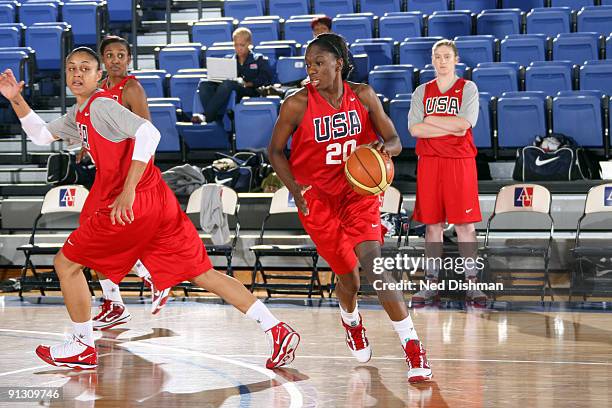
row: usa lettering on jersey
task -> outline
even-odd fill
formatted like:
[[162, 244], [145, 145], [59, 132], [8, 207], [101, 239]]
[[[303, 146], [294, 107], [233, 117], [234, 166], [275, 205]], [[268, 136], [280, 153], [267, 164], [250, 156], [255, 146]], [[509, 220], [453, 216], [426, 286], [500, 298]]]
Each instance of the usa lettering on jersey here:
[[459, 98], [454, 96], [438, 96], [434, 97], [430, 97], [426, 99], [425, 108], [425, 115], [438, 114], [443, 114], [458, 115], [459, 111]]
[[349, 136], [354, 136], [362, 132], [362, 126], [360, 118], [356, 110], [345, 111], [326, 116], [313, 118], [313, 125], [315, 132], [315, 140], [319, 143], [323, 143], [328, 141], [331, 139], [340, 139]]
[[90, 147], [88, 141], [88, 129], [86, 124], [77, 123], [77, 125], [80, 137], [82, 141], [83, 147], [89, 150], [90, 150]]

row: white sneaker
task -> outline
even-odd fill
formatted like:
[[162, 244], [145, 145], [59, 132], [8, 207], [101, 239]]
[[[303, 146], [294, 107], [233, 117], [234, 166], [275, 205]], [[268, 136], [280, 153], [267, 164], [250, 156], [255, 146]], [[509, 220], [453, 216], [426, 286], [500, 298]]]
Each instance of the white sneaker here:
[[51, 365], [56, 366], [85, 369], [97, 368], [97, 352], [95, 348], [82, 342], [75, 334], [66, 336], [65, 342], [54, 346], [39, 345], [36, 349], [36, 354], [44, 361]]
[[167, 288], [162, 290], [156, 290], [156, 289], [154, 284], [150, 276], [143, 277], [145, 284], [149, 287], [151, 291], [151, 295], [152, 305], [151, 313], [155, 315], [164, 308], [167, 302], [171, 288]]
[[113, 302], [105, 298], [100, 308], [100, 312], [92, 319], [93, 329], [96, 330], [100, 330], [109, 329], [115, 326], [126, 323], [132, 318], [130, 314], [123, 304], [117, 302]]
[[355, 326], [348, 326], [342, 319], [341, 321], [346, 333], [346, 342], [353, 356], [361, 363], [367, 363], [371, 358], [372, 352], [370, 344], [366, 336], [366, 331], [363, 326], [361, 317], [359, 314], [359, 324]]

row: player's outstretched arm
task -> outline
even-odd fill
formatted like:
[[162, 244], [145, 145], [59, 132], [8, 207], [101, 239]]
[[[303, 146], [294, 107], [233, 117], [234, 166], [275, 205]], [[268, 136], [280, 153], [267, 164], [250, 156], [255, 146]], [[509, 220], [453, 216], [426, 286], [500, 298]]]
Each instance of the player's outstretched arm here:
[[21, 122], [23, 128], [27, 135], [35, 144], [42, 145], [47, 145], [58, 139], [51, 134], [47, 128], [45, 122], [32, 110], [23, 97], [22, 92], [24, 85], [24, 81], [17, 82], [12, 70], [6, 69], [0, 76], [0, 92], [6, 99], [10, 101], [11, 105]]
[[310, 187], [299, 185], [296, 181], [291, 171], [289, 162], [285, 155], [285, 149], [289, 138], [302, 120], [307, 104], [307, 94], [305, 90], [302, 90], [285, 99], [281, 106], [280, 112], [272, 134], [271, 140], [268, 147], [268, 153], [271, 164], [278, 176], [294, 197], [296, 204], [301, 212], [307, 216], [308, 210], [306, 202], [302, 194]]
[[372, 87], [368, 85], [360, 85], [358, 92], [358, 96], [361, 102], [368, 108], [370, 118], [379, 136], [383, 138], [383, 143], [376, 142], [372, 145], [379, 150], [387, 153], [392, 156], [396, 156], [400, 154], [402, 150], [401, 142], [393, 123], [389, 117], [387, 116], [379, 99]]

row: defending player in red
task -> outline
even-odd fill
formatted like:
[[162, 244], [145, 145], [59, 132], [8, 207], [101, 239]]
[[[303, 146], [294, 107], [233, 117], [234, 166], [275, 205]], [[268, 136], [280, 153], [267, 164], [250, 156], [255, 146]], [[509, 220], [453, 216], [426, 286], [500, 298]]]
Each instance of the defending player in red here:
[[62, 139], [70, 143], [82, 143], [95, 162], [97, 170], [94, 184], [98, 190], [100, 204], [88, 219], [70, 234], [63, 247], [54, 259], [54, 266], [59, 279], [66, 306], [73, 324], [73, 335], [62, 344], [51, 346], [37, 346], [36, 355], [51, 365], [78, 368], [96, 368], [97, 354], [94, 344], [91, 314], [91, 300], [86, 281], [81, 269], [83, 265], [88, 265], [118, 284], [140, 258], [151, 273], [155, 286], [162, 290], [187, 280], [218, 295], [261, 325], [272, 348], [272, 356], [265, 362], [268, 368], [279, 367], [292, 361], [300, 336], [286, 324], [281, 322], [237, 280], [213, 269], [210, 260], [195, 228], [181, 208], [173, 193], [162, 179], [160, 171], [151, 160], [161, 136], [152, 124], [115, 102], [111, 94], [96, 88], [102, 76], [100, 59], [94, 51], [84, 46], [71, 51], [66, 60], [66, 83], [77, 99], [77, 104], [69, 109], [67, 114], [47, 124], [29, 107], [21, 94], [24, 82], [17, 83], [11, 69], [0, 74], [0, 93], [9, 100], [29, 138], [36, 144], [43, 145]]
[[[128, 75], [128, 69], [131, 62], [131, 47], [125, 39], [115, 36], [106, 36], [100, 44], [100, 53], [108, 76], [101, 82], [101, 88], [108, 91], [116, 101], [140, 117], [151, 121], [150, 113], [148, 107], [146, 93], [134, 75]], [[128, 322], [131, 318], [120, 293], [119, 285], [104, 276], [101, 272], [97, 272], [104, 299], [98, 314], [93, 319], [94, 330], [104, 330]], [[159, 290], [154, 286], [150, 273], [139, 259], [133, 268], [138, 276], [143, 279], [145, 283], [151, 290], [152, 306], [151, 310], [152, 314], [157, 314], [165, 305], [171, 288]], [[87, 203], [80, 215], [81, 224], [91, 215], [91, 210], [96, 208], [97, 204], [94, 199], [96, 192], [93, 188], [89, 193]]]
[[[345, 39], [336, 34], [327, 33], [318, 35], [307, 47], [305, 60], [310, 83], [284, 101], [269, 147], [270, 160], [275, 170], [294, 197], [302, 224], [315, 244], [319, 253], [328, 263], [338, 277], [337, 293], [340, 303], [341, 322], [346, 332], [346, 342], [353, 356], [360, 362], [367, 362], [371, 357], [371, 349], [357, 304], [357, 295], [360, 284], [359, 265], [371, 280], [375, 257], [380, 257], [382, 239], [379, 209], [380, 204], [378, 196], [362, 196], [352, 191], [343, 173], [344, 162], [358, 145], [368, 144], [394, 157], [402, 151], [400, 141], [392, 122], [386, 115], [376, 94], [370, 86], [345, 81], [351, 70]], [[401, 293], [385, 294], [378, 293], [379, 298], [400, 338], [409, 367], [409, 381], [414, 382], [428, 380], [432, 376], [425, 351], [419, 340]], [[286, 159], [284, 151], [291, 135], [291, 160]]]
[[[426, 224], [426, 256], [433, 258], [442, 256], [443, 231], [445, 222], [455, 225], [461, 257], [475, 259], [477, 244], [474, 223], [481, 221], [478, 191], [477, 172], [475, 158], [477, 151], [472, 138], [472, 129], [476, 124], [479, 108], [478, 87], [472, 82], [456, 76], [455, 67], [459, 60], [457, 49], [453, 41], [441, 39], [432, 46], [432, 62], [436, 71], [436, 79], [421, 85], [414, 91], [409, 115], [409, 128], [411, 135], [417, 138], [416, 153], [418, 157], [416, 202], [413, 219]], [[416, 293], [411, 300], [417, 303], [423, 303], [437, 297], [437, 291], [426, 289]], [[468, 300], [477, 303], [486, 302], [486, 295], [479, 290], [469, 290], [466, 294]], [[439, 269], [435, 262], [431, 262], [426, 269], [426, 280], [438, 281]], [[474, 267], [465, 270], [466, 279], [476, 280], [478, 270]]]

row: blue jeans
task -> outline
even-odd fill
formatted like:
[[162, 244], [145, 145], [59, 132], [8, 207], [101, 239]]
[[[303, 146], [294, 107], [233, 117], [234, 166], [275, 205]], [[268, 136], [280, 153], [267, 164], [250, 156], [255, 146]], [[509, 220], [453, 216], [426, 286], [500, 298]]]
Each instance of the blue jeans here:
[[243, 96], [259, 96], [255, 88], [246, 88], [234, 81], [226, 80], [221, 83], [206, 81], [201, 81], [198, 86], [200, 99], [205, 112], [206, 122], [210, 123], [217, 120], [221, 120], [225, 112], [223, 111], [227, 105], [230, 96], [232, 91], [236, 91], [238, 103]]

